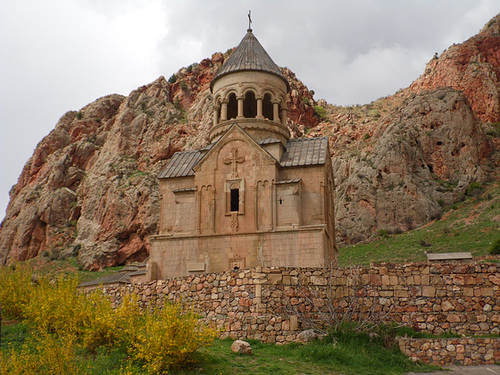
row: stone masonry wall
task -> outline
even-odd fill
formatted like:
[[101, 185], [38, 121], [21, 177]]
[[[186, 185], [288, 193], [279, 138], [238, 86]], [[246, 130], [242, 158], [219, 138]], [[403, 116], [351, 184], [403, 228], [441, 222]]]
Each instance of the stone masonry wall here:
[[118, 304], [126, 293], [137, 293], [143, 303], [161, 304], [165, 300], [193, 304], [207, 321], [221, 329], [223, 337], [258, 339], [267, 342], [292, 342], [301, 330], [314, 326], [321, 326], [324, 321], [344, 316], [348, 319], [380, 319], [390, 322], [396, 322], [434, 334], [450, 331], [463, 335], [488, 335], [500, 333], [500, 264], [488, 263], [449, 263], [431, 264], [425, 263], [391, 264], [386, 263], [364, 268], [329, 269], [307, 268], [272, 268], [260, 267], [246, 270], [194, 275], [180, 278], [123, 286], [105, 286], [104, 291]]
[[416, 361], [438, 365], [448, 365], [458, 363], [466, 365], [473, 365], [494, 364], [500, 360], [500, 338], [470, 338], [414, 339], [416, 338], [399, 338], [399, 344], [401, 351], [411, 358], [414, 361]]

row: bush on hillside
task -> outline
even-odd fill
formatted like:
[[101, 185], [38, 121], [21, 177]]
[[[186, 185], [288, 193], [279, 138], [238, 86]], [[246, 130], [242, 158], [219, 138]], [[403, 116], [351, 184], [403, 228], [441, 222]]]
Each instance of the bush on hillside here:
[[326, 119], [327, 117], [327, 113], [325, 108], [321, 106], [317, 105], [315, 105], [314, 108], [314, 112], [317, 117], [322, 121]]
[[493, 242], [490, 248], [489, 253], [492, 255], [500, 255], [500, 238]]
[[466, 191], [466, 195], [469, 196], [475, 196], [479, 195], [483, 192], [484, 188], [483, 187], [480, 183], [476, 182], [473, 182], [467, 187]]

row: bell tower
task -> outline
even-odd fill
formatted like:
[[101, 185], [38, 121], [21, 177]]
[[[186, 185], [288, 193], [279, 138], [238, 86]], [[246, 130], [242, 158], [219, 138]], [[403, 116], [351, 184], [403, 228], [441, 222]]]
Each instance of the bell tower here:
[[288, 141], [290, 134], [287, 128], [287, 94], [289, 90], [289, 84], [278, 67], [267, 53], [249, 28], [244, 38], [224, 63], [211, 82], [211, 90], [213, 94], [213, 126], [210, 132], [210, 142], [214, 142], [228, 130], [235, 122], [258, 142], [268, 139], [278, 140], [284, 145]]
[[210, 144], [202, 149], [176, 152], [159, 175], [159, 193], [161, 197], [159, 233], [151, 238], [148, 280], [263, 266], [276, 267], [324, 267], [336, 264], [337, 254], [335, 239], [334, 210], [332, 198], [335, 192], [328, 137], [291, 139], [287, 124], [287, 100], [290, 89], [288, 81], [255, 37], [249, 24], [247, 33], [213, 78], [210, 86], [213, 98], [213, 125], [209, 133]]

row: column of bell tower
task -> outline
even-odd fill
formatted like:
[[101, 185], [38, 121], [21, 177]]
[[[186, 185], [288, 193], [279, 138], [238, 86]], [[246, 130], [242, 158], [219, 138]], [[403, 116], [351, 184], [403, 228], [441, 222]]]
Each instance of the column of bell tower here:
[[[225, 133], [235, 122], [258, 142], [270, 138], [276, 139], [284, 144], [288, 141], [290, 134], [287, 128], [287, 94], [289, 90], [289, 85], [279, 68], [272, 60], [249, 29], [246, 35], [237, 47], [227, 59], [212, 81], [211, 88], [213, 95], [213, 126], [210, 132], [210, 141], [212, 142]], [[264, 105], [270, 106], [266, 114], [264, 112]], [[232, 115], [228, 116], [230, 103]], [[234, 108], [234, 97], [238, 108]], [[250, 105], [255, 106], [251, 108], [245, 108]], [[233, 98], [230, 102], [231, 95]]]

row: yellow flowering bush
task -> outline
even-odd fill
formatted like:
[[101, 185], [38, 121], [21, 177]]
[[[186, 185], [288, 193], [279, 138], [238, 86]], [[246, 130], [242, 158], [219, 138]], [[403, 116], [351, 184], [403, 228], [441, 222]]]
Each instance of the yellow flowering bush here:
[[93, 350], [100, 346], [105, 346], [110, 347], [114, 345], [118, 345], [124, 348], [128, 346], [135, 334], [135, 329], [142, 319], [143, 314], [137, 302], [136, 296], [132, 295], [126, 295], [121, 305], [114, 310], [109, 300], [103, 295], [101, 291], [96, 291], [87, 296], [88, 316], [88, 321], [83, 333], [83, 344], [85, 348]]
[[216, 335], [216, 331], [203, 324], [193, 310], [185, 309], [181, 306], [165, 303], [163, 307], [141, 309], [135, 295], [125, 296], [120, 306], [114, 309], [109, 299], [100, 291], [87, 294], [77, 292], [78, 279], [61, 277], [55, 280], [43, 278], [35, 285], [31, 280], [31, 272], [23, 267], [15, 269], [2, 269], [0, 273], [0, 302], [9, 316], [25, 319], [28, 326], [34, 329], [34, 338], [27, 340], [21, 349], [6, 351], [1, 354], [1, 374], [61, 374], [80, 373], [77, 357], [83, 353], [95, 355], [99, 348], [110, 350], [118, 350], [140, 364], [150, 373], [157, 374], [175, 366], [180, 367], [188, 362], [192, 354], [199, 348], [212, 342]]
[[86, 322], [88, 322], [88, 305], [85, 297], [80, 295], [75, 291], [79, 281], [75, 278], [66, 278], [62, 277], [52, 281], [47, 278], [43, 278], [39, 283], [30, 301], [25, 308], [25, 315], [28, 323], [41, 332], [46, 332], [60, 334], [78, 334], [82, 333]]
[[32, 270], [30, 267], [23, 265], [13, 265], [0, 268], [0, 305], [2, 309], [2, 313], [5, 317], [13, 319], [22, 319], [24, 316], [24, 310], [33, 295], [34, 285], [32, 281]]
[[21, 350], [16, 352], [12, 349], [7, 353], [1, 355], [0, 372], [2, 374], [19, 375], [62, 374], [77, 374], [77, 363], [75, 355], [76, 347], [76, 341], [75, 337], [70, 335], [59, 337], [46, 333], [42, 333], [34, 338], [32, 338], [25, 342]]
[[144, 367], [151, 373], [156, 374], [164, 371], [171, 367], [179, 366], [188, 362], [190, 356], [199, 348], [209, 344], [215, 339], [216, 331], [201, 323], [198, 317], [192, 309], [185, 310], [179, 305], [165, 303], [163, 307], [155, 309], [147, 314], [141, 325], [135, 329], [136, 334], [131, 344], [130, 355], [135, 359], [145, 363]]

